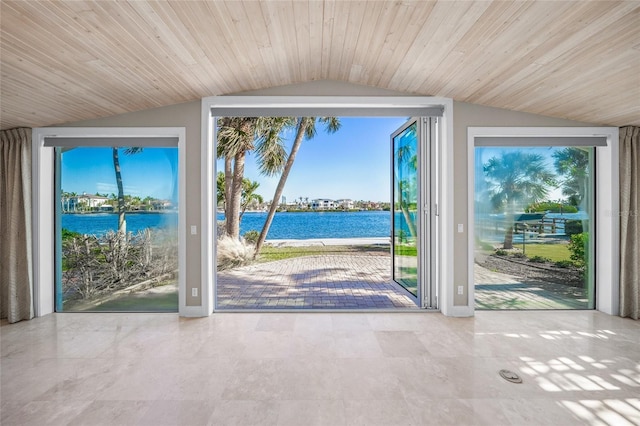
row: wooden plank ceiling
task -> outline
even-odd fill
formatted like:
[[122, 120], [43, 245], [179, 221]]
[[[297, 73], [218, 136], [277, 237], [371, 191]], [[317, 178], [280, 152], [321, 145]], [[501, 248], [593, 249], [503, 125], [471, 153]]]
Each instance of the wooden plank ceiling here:
[[640, 125], [640, 1], [585, 1], [394, 1], [390, 2], [322, 1], [24, 1], [1, 1], [1, 129], [44, 126], [106, 116], [226, 94], [316, 80], [335, 80], [417, 94], [451, 97], [456, 100], [604, 125]]

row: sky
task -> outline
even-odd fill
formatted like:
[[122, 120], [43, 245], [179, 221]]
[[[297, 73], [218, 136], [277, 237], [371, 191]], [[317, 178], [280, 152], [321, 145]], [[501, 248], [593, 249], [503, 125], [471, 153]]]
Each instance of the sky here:
[[[373, 118], [343, 117], [339, 119], [342, 125], [336, 133], [327, 134], [320, 124], [315, 138], [303, 141], [288, 179], [283, 194], [288, 202], [293, 202], [300, 197], [312, 199], [321, 198], [362, 200], [380, 202], [390, 202], [390, 135], [407, 121], [405, 117], [377, 117]], [[124, 155], [124, 149], [120, 149], [120, 161], [125, 194], [135, 196], [167, 199], [177, 202], [177, 148], [145, 148], [143, 152], [133, 155]], [[111, 148], [83, 148], [65, 151], [62, 156], [62, 189], [67, 192], [112, 194], [117, 192]], [[260, 183], [257, 192], [267, 201], [272, 199], [279, 176], [269, 177], [260, 174], [253, 154], [249, 152], [246, 163], [245, 177]], [[499, 153], [500, 148], [484, 148], [479, 159], [480, 164]], [[540, 153], [546, 158], [550, 170], [554, 170], [551, 155], [554, 149], [538, 148], [533, 150]], [[293, 129], [284, 135], [288, 152], [293, 141], [294, 133]], [[558, 188], [549, 193], [549, 199], [559, 199], [562, 195]], [[223, 160], [217, 160], [217, 171], [223, 171]]]
[[[390, 202], [390, 135], [407, 121], [405, 117], [377, 117], [373, 118], [341, 117], [341, 129], [332, 134], [327, 134], [319, 124], [316, 138], [303, 141], [288, 179], [283, 194], [288, 202], [293, 202], [300, 197], [312, 199], [321, 198], [362, 200], [378, 202]], [[177, 169], [177, 148], [145, 148], [141, 154], [125, 155], [124, 149], [120, 149], [120, 162], [125, 194], [143, 197], [150, 196], [156, 198], [177, 201], [177, 187], [174, 183]], [[86, 148], [82, 147], [64, 152], [62, 158], [62, 189], [67, 192], [94, 194], [98, 193], [105, 194], [117, 193], [111, 148]], [[245, 177], [260, 183], [257, 192], [267, 201], [272, 199], [280, 176], [268, 177], [260, 174], [253, 154], [249, 153], [246, 160]], [[289, 151], [295, 135], [293, 129], [284, 135], [287, 151]], [[217, 171], [223, 171], [223, 160], [217, 160]]]
[[[142, 152], [132, 155], [126, 155], [121, 147], [119, 151], [119, 158], [125, 195], [138, 196], [142, 198], [149, 196], [158, 199], [166, 199], [177, 203], [177, 169], [178, 153], [177, 148], [144, 148]], [[62, 191], [69, 192], [95, 194], [117, 194], [117, 189], [111, 148], [92, 148], [80, 147], [63, 152], [61, 164], [61, 175]]]
[[[288, 202], [293, 202], [300, 197], [312, 199], [320, 198], [361, 200], [379, 202], [390, 202], [390, 135], [406, 121], [406, 117], [377, 117], [373, 118], [343, 117], [339, 119], [342, 125], [336, 133], [327, 134], [322, 125], [318, 125], [316, 137], [310, 140], [303, 141], [288, 179], [283, 194]], [[254, 157], [251, 153], [247, 158], [245, 176], [251, 180], [259, 182], [261, 186], [255, 191], [267, 201], [272, 199], [280, 176], [267, 177], [260, 174]], [[289, 151], [295, 134], [291, 131], [285, 135], [287, 151]], [[224, 171], [224, 160], [217, 160], [217, 171]]]

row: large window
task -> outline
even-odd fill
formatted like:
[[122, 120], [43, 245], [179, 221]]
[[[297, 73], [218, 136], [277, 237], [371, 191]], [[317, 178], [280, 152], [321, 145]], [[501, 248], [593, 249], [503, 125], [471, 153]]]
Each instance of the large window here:
[[178, 311], [178, 147], [128, 147], [57, 147], [56, 152], [56, 250], [56, 311]]
[[475, 151], [475, 255], [474, 274], [476, 309], [593, 309], [595, 304], [594, 291], [594, 180], [595, 148], [579, 146], [540, 146], [536, 147], [476, 146]]

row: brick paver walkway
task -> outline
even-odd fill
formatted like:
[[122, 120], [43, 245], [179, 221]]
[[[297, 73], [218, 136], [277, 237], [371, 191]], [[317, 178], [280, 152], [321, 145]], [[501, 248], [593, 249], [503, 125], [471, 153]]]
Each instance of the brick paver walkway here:
[[375, 255], [320, 255], [295, 258], [247, 266], [225, 271], [217, 272], [217, 308], [238, 309], [348, 309], [417, 308], [415, 303], [404, 290], [391, 283], [390, 270], [390, 257]]
[[[418, 308], [408, 293], [390, 282], [390, 256], [349, 254], [345, 255], [322, 255], [301, 257], [247, 266], [217, 273], [217, 307], [226, 309], [338, 309]], [[475, 265], [476, 283], [475, 292], [477, 309], [565, 309], [586, 308], [587, 300], [583, 290], [559, 284], [535, 282], [523, 282], [516, 278]]]

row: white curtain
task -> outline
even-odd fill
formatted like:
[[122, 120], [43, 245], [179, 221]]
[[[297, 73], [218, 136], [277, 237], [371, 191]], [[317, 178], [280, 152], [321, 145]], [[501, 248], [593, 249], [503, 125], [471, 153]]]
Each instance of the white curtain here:
[[620, 127], [620, 242], [620, 316], [625, 317], [630, 317], [636, 320], [640, 318], [640, 225], [639, 221], [640, 211], [640, 127], [632, 126]]
[[0, 289], [0, 318], [6, 318], [11, 323], [33, 318], [34, 312], [32, 293], [32, 279], [31, 203], [31, 129], [20, 128], [0, 132]]

